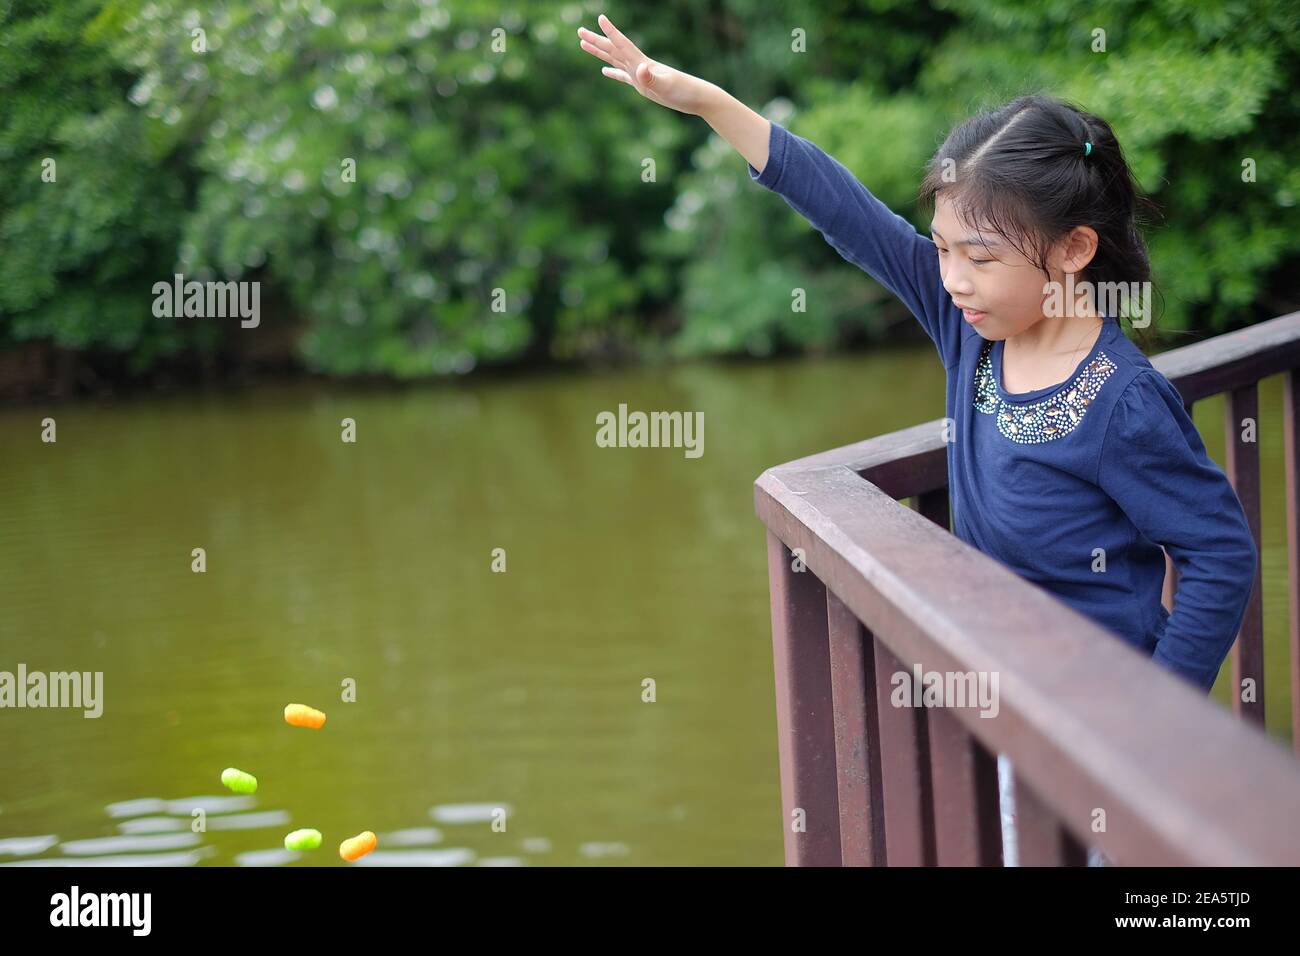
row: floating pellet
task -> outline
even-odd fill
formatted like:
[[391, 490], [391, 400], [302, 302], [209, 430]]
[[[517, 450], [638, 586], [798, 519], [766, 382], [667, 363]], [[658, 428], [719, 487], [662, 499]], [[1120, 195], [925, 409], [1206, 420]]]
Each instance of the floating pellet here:
[[305, 705], [291, 703], [285, 707], [284, 716], [286, 722], [292, 725], [314, 729], [319, 729], [324, 723], [326, 719], [325, 713]]
[[246, 794], [251, 794], [256, 792], [258, 784], [256, 779], [253, 775], [234, 768], [226, 768], [221, 775], [221, 781], [229, 789], [237, 793]]
[[377, 837], [372, 831], [365, 831], [357, 836], [343, 841], [340, 846], [339, 851], [342, 859], [351, 862], [356, 860], [374, 850], [377, 844]]
[[322, 835], [319, 830], [307, 828], [293, 831], [284, 837], [284, 847], [289, 850], [311, 850], [318, 849], [322, 842]]

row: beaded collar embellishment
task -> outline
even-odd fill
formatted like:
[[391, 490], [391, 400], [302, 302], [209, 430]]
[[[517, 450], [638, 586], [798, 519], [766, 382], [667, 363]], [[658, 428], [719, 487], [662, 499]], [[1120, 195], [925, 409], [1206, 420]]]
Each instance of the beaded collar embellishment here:
[[1100, 350], [1092, 361], [1078, 373], [1073, 383], [1041, 401], [1021, 404], [1006, 401], [999, 395], [992, 368], [991, 353], [993, 342], [987, 341], [976, 364], [974, 407], [982, 413], [995, 414], [999, 431], [1009, 439], [1024, 444], [1041, 443], [1059, 438], [1071, 432], [1081, 420], [1103, 384], [1118, 367]]

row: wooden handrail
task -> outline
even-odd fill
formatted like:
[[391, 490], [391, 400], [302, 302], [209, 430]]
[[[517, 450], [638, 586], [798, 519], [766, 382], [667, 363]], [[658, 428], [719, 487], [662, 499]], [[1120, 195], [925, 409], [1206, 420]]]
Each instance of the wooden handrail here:
[[[1300, 764], [1286, 750], [1099, 626], [945, 530], [946, 446], [938, 420], [770, 468], [755, 482], [755, 510], [767, 526], [787, 863], [998, 863], [992, 840], [996, 806], [991, 754], [1005, 753], [1014, 763], [1025, 831], [1025, 862], [1079, 862], [1081, 845], [1094, 845], [1120, 865], [1300, 865]], [[1300, 312], [1153, 358], [1189, 402], [1226, 389], [1252, 391], [1259, 377], [1300, 368]], [[971, 706], [899, 714], [885, 705], [891, 671], [916, 666], [928, 672], [997, 674], [998, 710], [990, 719]], [[943, 516], [932, 520], [894, 499], [913, 496]]]

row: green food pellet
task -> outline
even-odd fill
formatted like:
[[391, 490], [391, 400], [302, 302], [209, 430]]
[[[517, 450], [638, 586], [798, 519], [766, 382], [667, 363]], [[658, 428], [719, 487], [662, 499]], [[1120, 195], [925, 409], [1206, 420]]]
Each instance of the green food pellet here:
[[224, 785], [231, 790], [238, 793], [249, 794], [256, 792], [257, 788], [257, 780], [253, 775], [234, 768], [226, 768], [221, 775], [221, 780]]
[[284, 837], [284, 847], [289, 850], [311, 850], [320, 848], [322, 840], [322, 834], [317, 829], [297, 829]]

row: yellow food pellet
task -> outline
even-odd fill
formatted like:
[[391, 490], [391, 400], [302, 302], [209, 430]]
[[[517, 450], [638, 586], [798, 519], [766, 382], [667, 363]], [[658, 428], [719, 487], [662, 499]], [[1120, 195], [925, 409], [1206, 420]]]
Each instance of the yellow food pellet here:
[[318, 729], [323, 725], [326, 719], [325, 713], [305, 705], [291, 703], [285, 707], [284, 716], [287, 723], [296, 726]]
[[253, 775], [234, 768], [226, 768], [221, 775], [221, 781], [226, 787], [235, 792], [245, 794], [251, 794], [257, 791], [257, 780]]
[[293, 831], [284, 837], [284, 848], [291, 850], [308, 850], [320, 848], [322, 840], [322, 835], [319, 830], [307, 828]]
[[340, 856], [346, 861], [354, 861], [374, 850], [377, 844], [377, 837], [372, 831], [365, 831], [357, 836], [343, 841], [339, 847]]

